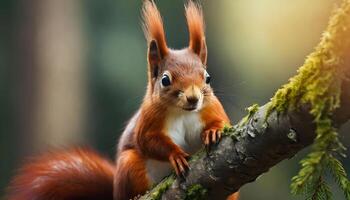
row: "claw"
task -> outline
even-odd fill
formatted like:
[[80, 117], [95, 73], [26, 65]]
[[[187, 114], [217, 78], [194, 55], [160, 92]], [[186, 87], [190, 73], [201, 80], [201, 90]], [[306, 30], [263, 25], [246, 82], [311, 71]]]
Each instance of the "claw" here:
[[173, 167], [177, 176], [185, 178], [186, 172], [189, 168], [189, 165], [186, 159], [189, 155], [187, 153], [183, 152], [179, 152], [177, 153], [173, 153], [175, 154], [171, 155], [169, 159], [171, 164]]
[[217, 132], [218, 136], [218, 140], [219, 142], [222, 136], [221, 130], [220, 132], [219, 129]]
[[220, 130], [215, 128], [213, 129], [208, 129], [203, 132], [203, 137], [202, 135], [203, 142], [205, 146], [206, 151], [209, 153], [211, 145], [213, 144], [217, 144], [220, 140], [222, 136], [222, 134]]
[[177, 167], [177, 165], [173, 157], [169, 157], [171, 158], [169, 159], [171, 163], [171, 165], [172, 165], [174, 169], [176, 174], [179, 176], [179, 171]]
[[[209, 138], [210, 133], [206, 133], [205, 145], [209, 145], [210, 141]], [[210, 132], [210, 131], [209, 130], [209, 132]]]
[[213, 131], [212, 135], [211, 133], [212, 137], [212, 142], [215, 143], [216, 143], [216, 131]]
[[181, 158], [182, 162], [186, 167], [187, 169], [189, 166], [189, 165], [186, 159], [182, 157]]

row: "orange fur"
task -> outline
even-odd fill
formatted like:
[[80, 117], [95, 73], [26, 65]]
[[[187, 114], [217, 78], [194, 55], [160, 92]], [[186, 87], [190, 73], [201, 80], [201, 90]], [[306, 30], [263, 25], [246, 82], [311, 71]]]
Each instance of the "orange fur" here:
[[144, 193], [150, 186], [149, 180], [148, 180], [145, 167], [144, 158], [135, 150], [127, 150], [120, 153], [118, 161], [114, 181], [115, 191], [119, 191], [114, 193], [114, 199], [119, 200], [126, 200], [131, 199], [136, 196]]
[[233, 194], [228, 197], [227, 200], [238, 200], [239, 198], [239, 193], [237, 192]]
[[[47, 200], [113, 199], [118, 200], [127, 200], [144, 193], [150, 188], [151, 180], [155, 180], [148, 168], [147, 161], [152, 160], [170, 163], [178, 175], [183, 174], [188, 167], [187, 159], [188, 155], [184, 150], [187, 145], [194, 145], [190, 143], [180, 143], [187, 138], [175, 138], [180, 135], [182, 137], [191, 130], [200, 137], [201, 132], [205, 136], [204, 145], [210, 145], [209, 138], [214, 142], [221, 138], [220, 130], [230, 122], [221, 104], [214, 94], [210, 86], [206, 81], [206, 59], [207, 53], [204, 34], [204, 24], [202, 11], [199, 5], [189, 1], [186, 7], [186, 14], [190, 35], [190, 42], [189, 47], [181, 50], [172, 50], [167, 48], [162, 20], [158, 10], [153, 1], [145, 0], [143, 8], [144, 31], [148, 42], [148, 88], [141, 107], [128, 124], [119, 141], [116, 162], [116, 169], [107, 161], [101, 158], [95, 153], [89, 150], [76, 149], [59, 153], [51, 153], [38, 158], [33, 163], [26, 166], [15, 179], [10, 190], [9, 200], [22, 200], [26, 199]], [[176, 130], [169, 129], [169, 121], [175, 116], [180, 116]], [[171, 78], [171, 84], [167, 86], [162, 85], [162, 79], [165, 75]], [[195, 108], [191, 107], [194, 98], [200, 99], [201, 104], [196, 104]], [[192, 119], [200, 126], [188, 126]], [[197, 137], [192, 137], [196, 143]], [[182, 128], [186, 125], [186, 130]]]
[[43, 155], [30, 162], [21, 169], [19, 175], [14, 178], [9, 189], [8, 200], [66, 200], [83, 200], [113, 199], [113, 182], [114, 166], [108, 161], [104, 160], [101, 156], [90, 150], [89, 149], [76, 149], [68, 150], [61, 152], [54, 152]]
[[223, 129], [225, 125], [230, 125], [230, 121], [223, 108], [223, 107], [217, 98], [218, 97], [213, 96], [208, 102], [206, 107], [202, 110], [201, 115], [204, 122], [206, 123], [205, 126], [204, 130], [213, 129], [217, 129], [221, 130]]
[[145, 36], [148, 42], [148, 43], [152, 40], [156, 41], [159, 47], [160, 52], [163, 56], [167, 55], [168, 51], [167, 45], [166, 43], [165, 34], [163, 26], [163, 22], [160, 14], [154, 2], [150, 0], [145, 0], [144, 3], [142, 12], [143, 16], [143, 22], [144, 20], [143, 27]]
[[145, 156], [159, 160], [167, 161], [171, 153], [179, 152], [180, 151], [179, 147], [174, 144], [171, 140], [164, 132], [165, 124], [165, 120], [167, 113], [167, 108], [165, 104], [163, 104], [167, 102], [162, 102], [158, 100], [150, 101], [146, 100], [141, 109], [141, 115], [138, 123], [135, 128], [135, 142], [137, 147]]
[[199, 5], [195, 3], [191, 0], [189, 0], [188, 4], [185, 7], [186, 12], [186, 17], [189, 31], [190, 39], [189, 48], [193, 50], [196, 54], [200, 54], [201, 49], [203, 48], [205, 36], [204, 37], [205, 28], [202, 10], [200, 5]]

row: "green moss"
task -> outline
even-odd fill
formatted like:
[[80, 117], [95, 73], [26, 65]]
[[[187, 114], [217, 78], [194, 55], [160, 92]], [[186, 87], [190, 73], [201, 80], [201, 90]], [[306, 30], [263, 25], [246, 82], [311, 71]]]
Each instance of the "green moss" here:
[[[331, 19], [327, 29], [324, 33], [320, 43], [315, 50], [306, 60], [303, 66], [298, 70], [298, 74], [294, 77], [288, 83], [278, 90], [272, 99], [267, 114], [268, 115], [274, 110], [280, 113], [293, 110], [298, 110], [302, 104], [311, 106], [310, 113], [314, 118], [316, 126], [316, 138], [313, 145], [312, 151], [305, 159], [301, 161], [302, 168], [297, 176], [293, 178], [291, 187], [293, 193], [309, 193], [310, 187], [312, 192], [317, 192], [317, 186], [323, 175], [330, 165], [327, 165], [331, 157], [343, 154], [344, 148], [339, 140], [337, 132], [332, 123], [331, 117], [334, 112], [340, 105], [341, 86], [342, 81], [346, 79], [345, 74], [345, 64], [346, 55], [350, 50], [350, 0], [344, 0], [343, 6], [337, 11]], [[350, 187], [347, 188], [340, 186], [345, 192], [350, 191]]]
[[248, 111], [248, 114], [242, 119], [240, 123], [241, 125], [245, 125], [252, 116], [258, 111], [259, 107], [259, 105], [257, 104], [253, 104], [253, 105], [245, 109]]
[[228, 136], [235, 140], [238, 140], [238, 138], [236, 134], [236, 128], [233, 126], [229, 125], [225, 125], [223, 131], [223, 136]]
[[228, 124], [225, 124], [223, 130], [223, 134], [226, 134], [234, 131], [234, 127]]
[[186, 193], [185, 200], [200, 200], [204, 199], [207, 194], [208, 191], [202, 185], [198, 184], [195, 184], [191, 186], [186, 190]]
[[175, 179], [174, 175], [172, 175], [166, 178], [153, 189], [151, 190], [155, 192], [153, 192], [150, 194], [148, 199], [153, 200], [157, 200], [161, 199], [162, 194], [171, 186]]
[[241, 138], [241, 134], [243, 133], [245, 128], [244, 125], [246, 125], [251, 117], [258, 111], [259, 107], [259, 105], [257, 104], [255, 104], [245, 109], [249, 112], [248, 113], [238, 124], [234, 126], [228, 125], [227, 124], [224, 126], [223, 133], [224, 136], [228, 136], [237, 141]]

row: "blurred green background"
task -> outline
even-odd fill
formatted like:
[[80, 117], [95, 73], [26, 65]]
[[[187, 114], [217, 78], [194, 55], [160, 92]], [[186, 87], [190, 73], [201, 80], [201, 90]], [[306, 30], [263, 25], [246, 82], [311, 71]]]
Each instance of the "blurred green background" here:
[[[91, 146], [113, 159], [115, 150], [115, 144], [127, 121], [137, 109], [143, 97], [146, 86], [146, 44], [140, 24], [140, 14], [142, 0], [0, 0], [0, 196], [3, 196], [6, 187], [19, 166], [29, 157], [54, 147], [65, 147], [75, 145]], [[212, 85], [234, 123], [245, 115], [245, 108], [254, 103], [265, 104], [276, 90], [292, 76], [318, 42], [322, 32], [325, 28], [332, 10], [339, 4], [341, 0], [296, 0], [292, 1], [270, 0], [220, 0], [214, 1], [202, 0], [207, 27], [208, 57], [208, 70], [213, 79]], [[303, 199], [300, 197], [292, 197], [289, 192], [290, 179], [299, 169], [298, 162], [307, 150], [290, 160], [282, 162], [256, 181], [243, 187], [241, 196], [241, 200], [276, 199]], [[164, 18], [168, 45], [173, 48], [184, 48], [188, 43], [188, 36], [182, 0], [173, 1], [159, 0], [156, 2]], [[349, 124], [341, 129], [342, 138], [346, 146], [350, 147], [350, 139], [348, 135], [350, 128]], [[335, 189], [335, 199], [344, 199], [340, 191]], [[350, 170], [350, 159], [344, 159], [346, 169]]]

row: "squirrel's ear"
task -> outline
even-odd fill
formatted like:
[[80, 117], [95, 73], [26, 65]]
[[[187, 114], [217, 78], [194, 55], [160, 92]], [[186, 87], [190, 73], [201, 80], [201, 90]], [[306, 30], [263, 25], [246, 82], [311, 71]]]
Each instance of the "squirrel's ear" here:
[[165, 38], [165, 36], [162, 19], [158, 10], [155, 4], [152, 0], [145, 0], [144, 3], [142, 12], [143, 18], [143, 27], [144, 33], [148, 42], [148, 56], [149, 62], [150, 64], [154, 64], [158, 62], [162, 59], [167, 55], [169, 50], [168, 50]]
[[158, 67], [160, 60], [161, 62], [162, 57], [160, 52], [158, 46], [157, 42], [155, 40], [151, 40], [148, 47], [148, 59], [149, 65], [150, 67], [149, 72], [151, 76], [151, 78], [156, 78], [158, 75]]
[[206, 43], [205, 38], [202, 40], [202, 44], [199, 56], [200, 56], [200, 58], [203, 64], [206, 65], [207, 63], [207, 47]]
[[203, 64], [206, 64], [207, 56], [207, 50], [204, 31], [205, 29], [204, 21], [201, 6], [195, 3], [191, 0], [189, 0], [187, 5], [185, 6], [187, 23], [188, 25], [189, 34], [190, 36], [189, 47], [193, 52], [199, 56]]

